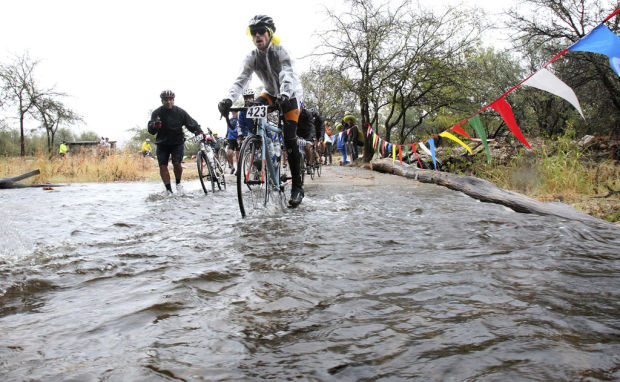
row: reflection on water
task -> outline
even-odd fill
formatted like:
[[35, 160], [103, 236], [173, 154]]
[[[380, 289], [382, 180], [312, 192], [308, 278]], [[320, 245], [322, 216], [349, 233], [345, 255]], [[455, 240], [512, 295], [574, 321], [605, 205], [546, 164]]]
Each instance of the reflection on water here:
[[272, 379], [347, 380], [375, 379], [452, 380], [620, 380], [620, 318], [619, 231], [616, 227], [516, 213], [497, 205], [481, 203], [454, 191], [404, 180], [386, 184], [387, 175], [378, 175], [372, 180], [353, 186], [331, 182], [319, 185], [310, 181], [301, 208], [261, 217], [240, 219], [234, 186], [222, 193], [204, 195], [196, 182], [187, 183], [185, 196], [163, 197], [160, 183], [77, 184], [47, 192], [38, 189], [4, 190], [0, 194], [4, 212], [0, 220], [0, 374], [3, 380], [43, 379], [106, 380], [255, 380]]

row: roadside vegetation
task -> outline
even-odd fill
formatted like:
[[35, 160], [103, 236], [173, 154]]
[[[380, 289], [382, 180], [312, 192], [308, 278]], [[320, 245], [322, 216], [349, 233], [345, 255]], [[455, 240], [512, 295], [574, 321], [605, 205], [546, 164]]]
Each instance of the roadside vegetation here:
[[[470, 175], [488, 180], [501, 188], [521, 193], [539, 201], [550, 202], [560, 202], [568, 204], [581, 211], [611, 222], [620, 222], [620, 164], [609, 151], [602, 151], [598, 148], [580, 146], [577, 141], [563, 137], [555, 140], [537, 140], [532, 150], [520, 147], [515, 154], [504, 158], [496, 157], [489, 165], [484, 154], [478, 156], [468, 165], [457, 165], [452, 168], [453, 172]], [[609, 141], [599, 137], [599, 141]], [[620, 148], [620, 141], [615, 144]]]
[[[64, 158], [56, 156], [51, 159], [45, 154], [40, 154], [30, 157], [0, 157], [0, 178], [16, 176], [36, 169], [40, 169], [40, 175], [21, 181], [22, 184], [59, 184], [93, 182], [140, 181], [160, 181], [159, 170], [156, 159], [132, 153], [121, 153], [108, 156], [102, 159], [90, 154], [81, 154], [69, 155]], [[197, 177], [195, 161], [189, 159], [184, 162], [184, 179], [193, 179]]]

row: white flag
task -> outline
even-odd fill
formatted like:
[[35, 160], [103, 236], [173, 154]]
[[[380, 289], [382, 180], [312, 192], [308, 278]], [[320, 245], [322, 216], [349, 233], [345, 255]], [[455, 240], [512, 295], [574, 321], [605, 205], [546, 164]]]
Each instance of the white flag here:
[[432, 156], [432, 154], [430, 150], [425, 146], [423, 142], [419, 142], [420, 147], [427, 155]]
[[525, 85], [537, 88], [551, 93], [566, 100], [576, 108], [585, 120], [577, 97], [572, 89], [552, 73], [544, 67], [531, 77], [522, 84]]

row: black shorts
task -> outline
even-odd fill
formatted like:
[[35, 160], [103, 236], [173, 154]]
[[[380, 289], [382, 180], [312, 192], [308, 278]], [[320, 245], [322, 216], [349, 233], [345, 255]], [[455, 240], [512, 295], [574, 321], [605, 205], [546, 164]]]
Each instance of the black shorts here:
[[316, 135], [314, 126], [305, 124], [299, 124], [297, 128], [297, 136], [302, 138], [307, 141], [313, 142], [315, 138]]
[[156, 153], [159, 166], [167, 166], [169, 160], [172, 156], [172, 163], [181, 163], [183, 158], [184, 152], [184, 144], [172, 145], [158, 144], [157, 146]]
[[235, 139], [227, 139], [228, 143], [228, 147], [227, 148], [234, 151], [239, 151], [240, 148], [237, 140]]

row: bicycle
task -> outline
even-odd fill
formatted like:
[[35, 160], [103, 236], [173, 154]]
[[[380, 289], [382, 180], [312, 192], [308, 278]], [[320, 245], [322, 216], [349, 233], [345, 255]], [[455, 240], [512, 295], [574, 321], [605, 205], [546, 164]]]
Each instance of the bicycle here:
[[[306, 170], [307, 172], [306, 156], [304, 148], [309, 142], [304, 139], [300, 137], [297, 137], [297, 141], [298, 147], [300, 154], [300, 164], [301, 184], [303, 188], [305, 181]], [[313, 175], [311, 173], [311, 179]]]
[[226, 172], [230, 167], [230, 166], [228, 162], [227, 151], [227, 143], [225, 139], [221, 139], [218, 141], [216, 140], [218, 148], [215, 153], [216, 158], [217, 158], [222, 166], [222, 167]]
[[[250, 214], [262, 209], [265, 210], [271, 204], [284, 209], [287, 204], [286, 187], [290, 182], [290, 178], [284, 175], [282, 169], [282, 137], [283, 115], [279, 106], [269, 107], [265, 105], [256, 105], [245, 108], [231, 108], [230, 111], [246, 111], [247, 117], [256, 120], [256, 133], [249, 136], [244, 140], [240, 150], [237, 166], [237, 192], [239, 208], [243, 218]], [[277, 127], [269, 123], [267, 119], [269, 112], [277, 112]], [[229, 119], [226, 113], [227, 124], [229, 124]]]
[[214, 141], [211, 130], [207, 129], [209, 134], [197, 135], [193, 138], [194, 142], [200, 142], [200, 147], [196, 155], [198, 174], [201, 185], [205, 194], [208, 193], [206, 181], [209, 181], [211, 186], [211, 191], [214, 193], [216, 184], [219, 190], [226, 189], [226, 184], [224, 174], [224, 170], [220, 162], [214, 152], [212, 145]]
[[315, 143], [313, 147], [314, 162], [313, 169], [313, 173], [316, 172], [317, 176], [320, 177], [321, 175], [322, 167], [322, 163], [321, 156], [318, 149], [318, 143]]

